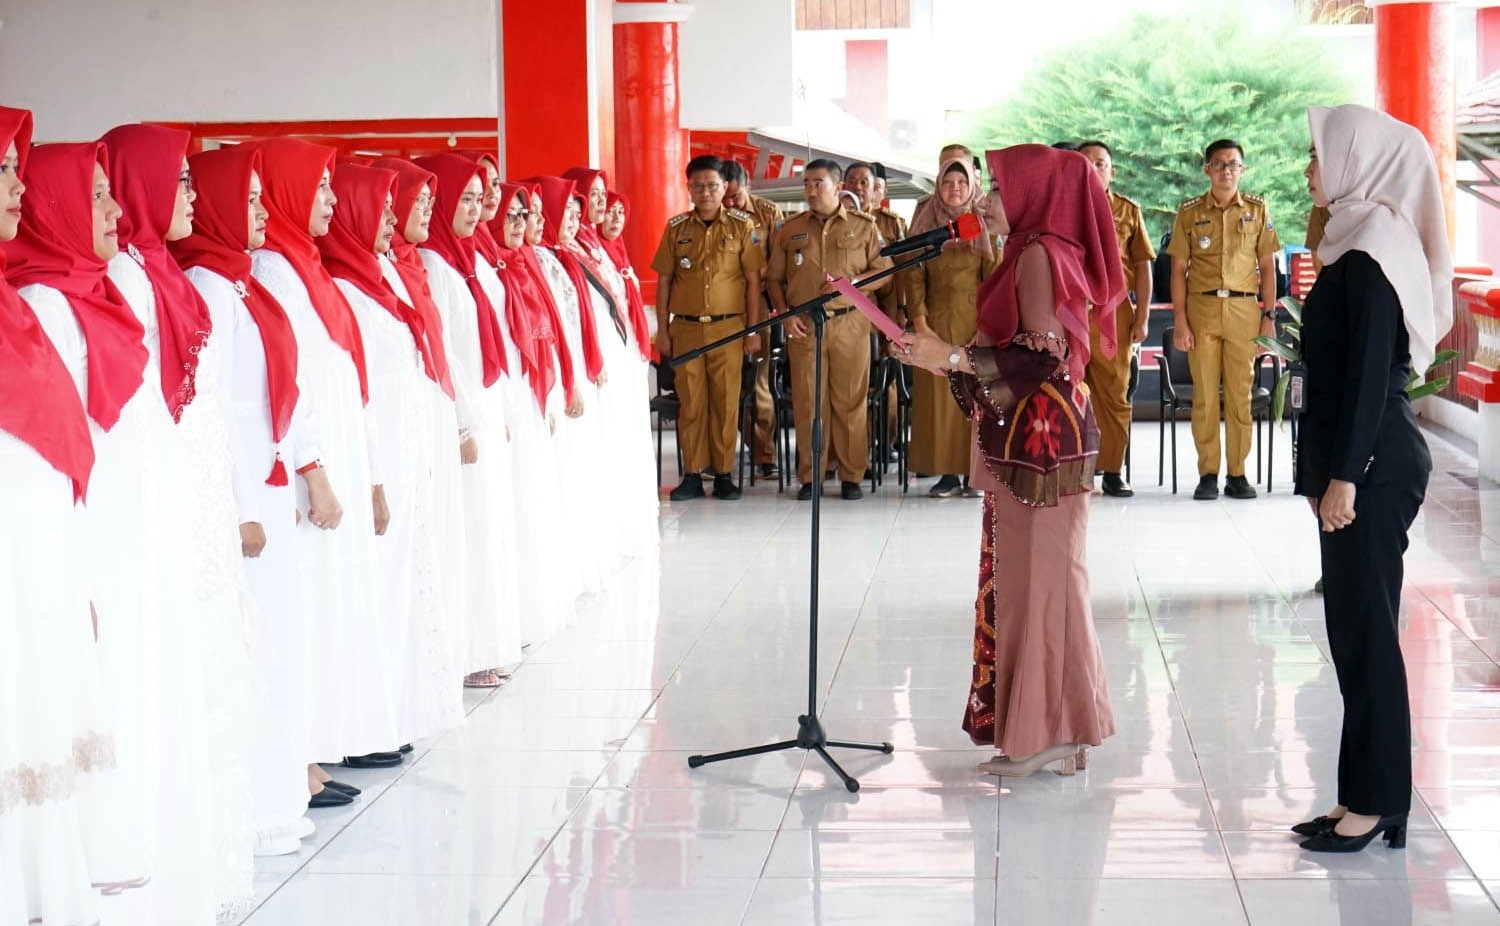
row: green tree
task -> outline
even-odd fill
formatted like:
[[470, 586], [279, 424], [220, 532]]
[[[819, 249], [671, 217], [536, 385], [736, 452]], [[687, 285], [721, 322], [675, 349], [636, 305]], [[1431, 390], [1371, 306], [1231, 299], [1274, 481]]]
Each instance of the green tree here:
[[1168, 231], [1180, 201], [1206, 191], [1208, 183], [1201, 170], [1203, 149], [1212, 140], [1228, 136], [1243, 144], [1247, 166], [1241, 189], [1264, 196], [1283, 243], [1301, 244], [1311, 203], [1301, 173], [1306, 164], [1309, 139], [1306, 110], [1309, 105], [1337, 105], [1353, 98], [1347, 79], [1329, 61], [1324, 45], [1293, 26], [1281, 31], [1254, 31], [1233, 20], [1142, 16], [1129, 20], [1108, 34], [1059, 49], [1047, 57], [1008, 98], [966, 117], [960, 129], [977, 150], [1030, 142], [1099, 139], [1111, 146], [1117, 170], [1115, 190], [1140, 202], [1153, 237]]

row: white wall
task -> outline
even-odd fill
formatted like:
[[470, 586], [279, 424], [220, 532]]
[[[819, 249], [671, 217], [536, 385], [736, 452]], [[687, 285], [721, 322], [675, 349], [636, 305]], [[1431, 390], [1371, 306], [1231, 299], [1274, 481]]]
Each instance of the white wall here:
[[691, 0], [693, 12], [680, 26], [681, 125], [694, 129], [741, 129], [793, 123], [794, 78], [793, 47], [796, 8], [792, 0]]
[[245, 121], [494, 116], [497, 112], [497, 0], [181, 0], [0, 0], [0, 103], [34, 109], [38, 140], [90, 139], [117, 124], [147, 119], [170, 121]]

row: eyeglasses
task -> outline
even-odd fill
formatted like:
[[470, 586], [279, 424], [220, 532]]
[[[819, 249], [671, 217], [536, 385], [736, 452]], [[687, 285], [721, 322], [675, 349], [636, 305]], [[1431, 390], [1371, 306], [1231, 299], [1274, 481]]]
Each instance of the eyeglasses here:
[[414, 205], [415, 209], [421, 212], [432, 212], [434, 199], [430, 196], [425, 195], [417, 198]]
[[707, 192], [715, 192], [722, 189], [723, 185], [717, 182], [712, 182], [708, 183], [694, 183], [689, 185], [689, 189], [694, 193]]
[[189, 173], [183, 172], [179, 177], [179, 187], [183, 193], [187, 193], [192, 192], [194, 187], [192, 179]]
[[506, 211], [505, 216], [507, 223], [520, 223], [525, 221], [531, 214], [529, 210], [519, 210], [515, 211]]
[[1246, 165], [1243, 163], [1235, 161], [1228, 162], [1222, 161], [1213, 161], [1206, 164], [1209, 169], [1216, 172], [1239, 172], [1244, 170]]

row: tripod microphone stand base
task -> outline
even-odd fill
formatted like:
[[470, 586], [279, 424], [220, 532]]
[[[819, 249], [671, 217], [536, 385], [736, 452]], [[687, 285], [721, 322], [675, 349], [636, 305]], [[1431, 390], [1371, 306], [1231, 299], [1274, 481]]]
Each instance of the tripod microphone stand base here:
[[819, 718], [815, 715], [798, 715], [798, 738], [767, 745], [707, 755], [693, 755], [688, 758], [689, 768], [697, 768], [706, 764], [797, 748], [816, 752], [841, 780], [849, 792], [858, 792], [860, 788], [859, 782], [845, 771], [826, 750], [830, 747], [863, 750], [889, 754], [894, 751], [891, 743], [869, 744], [832, 741], [828, 740]]

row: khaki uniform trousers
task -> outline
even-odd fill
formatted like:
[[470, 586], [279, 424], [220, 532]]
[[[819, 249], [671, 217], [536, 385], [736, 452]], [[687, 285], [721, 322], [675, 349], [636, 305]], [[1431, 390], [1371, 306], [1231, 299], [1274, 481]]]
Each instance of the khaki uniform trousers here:
[[[675, 370], [675, 383], [680, 405], [677, 433], [683, 459], [684, 473], [732, 474], [738, 435], [738, 417], [744, 350], [737, 342], [693, 360]], [[673, 353], [680, 355], [745, 328], [743, 315], [723, 320], [705, 323], [675, 317], [669, 324]]]
[[[841, 482], [861, 482], [868, 465], [869, 435], [867, 417], [867, 400], [870, 372], [870, 322], [856, 310], [828, 320], [825, 329], [823, 365], [824, 369], [823, 414], [828, 453], [824, 459], [825, 466], [836, 462]], [[797, 437], [798, 477], [801, 484], [822, 483], [822, 473], [814, 480], [811, 466], [815, 341], [809, 325], [809, 333], [804, 338], [788, 339], [794, 417]]]
[[1122, 471], [1125, 454], [1129, 442], [1132, 410], [1127, 396], [1132, 352], [1130, 341], [1134, 310], [1128, 298], [1115, 311], [1116, 353], [1114, 357], [1106, 357], [1101, 349], [1099, 328], [1096, 320], [1090, 320], [1090, 356], [1085, 375], [1093, 401], [1100, 434], [1100, 446], [1096, 467], [1101, 472], [1118, 474]]
[[1222, 385], [1227, 476], [1244, 476], [1252, 437], [1251, 396], [1257, 347], [1252, 339], [1260, 332], [1261, 318], [1258, 302], [1252, 297], [1219, 298], [1211, 295], [1192, 294], [1187, 297], [1186, 315], [1197, 346], [1187, 354], [1193, 385], [1192, 430], [1197, 450], [1199, 477], [1220, 473], [1220, 389]]

